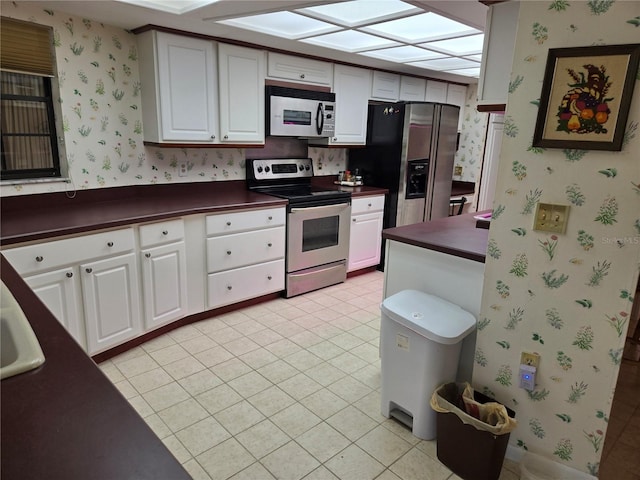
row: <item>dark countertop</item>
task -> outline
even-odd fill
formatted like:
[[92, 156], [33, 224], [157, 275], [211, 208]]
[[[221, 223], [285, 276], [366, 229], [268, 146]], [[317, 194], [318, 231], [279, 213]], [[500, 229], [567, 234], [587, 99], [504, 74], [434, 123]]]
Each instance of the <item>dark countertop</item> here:
[[485, 261], [489, 230], [484, 228], [476, 228], [476, 220], [473, 215], [489, 212], [484, 211], [443, 218], [421, 223], [392, 228], [383, 230], [383, 239], [396, 241], [484, 263]]
[[1, 387], [1, 474], [3, 479], [30, 479], [155, 480], [159, 479], [186, 480], [191, 478], [169, 451], [128, 402], [21, 279], [3, 256], [1, 262], [2, 280], [7, 284], [29, 320], [42, 348], [45, 358], [44, 364], [37, 369], [2, 380]]
[[[287, 200], [248, 191], [244, 181], [208, 182], [118, 187], [77, 191], [74, 196], [63, 193], [55, 193], [8, 197], [3, 197], [0, 203], [0, 245], [7, 245], [65, 235], [83, 233], [105, 228], [111, 228], [193, 214], [212, 213], [249, 208], [262, 208], [283, 206], [287, 204]], [[383, 194], [388, 190], [371, 187], [344, 187], [333, 185], [334, 176], [314, 177], [313, 183], [331, 189], [350, 191], [353, 197]]]

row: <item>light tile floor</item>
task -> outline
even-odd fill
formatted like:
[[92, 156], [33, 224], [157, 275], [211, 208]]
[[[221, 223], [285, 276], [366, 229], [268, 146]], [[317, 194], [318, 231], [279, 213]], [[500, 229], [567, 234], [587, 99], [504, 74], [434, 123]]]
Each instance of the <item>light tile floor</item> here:
[[[383, 279], [381, 271], [349, 278], [345, 283], [289, 299], [278, 299], [179, 328], [101, 364], [101, 368], [195, 479], [267, 480], [272, 479], [343, 480], [430, 480], [459, 479], [436, 459], [436, 441], [423, 441], [413, 436], [406, 427], [380, 414], [380, 364], [378, 348]], [[519, 477], [517, 464], [506, 459], [500, 480], [514, 480]]]

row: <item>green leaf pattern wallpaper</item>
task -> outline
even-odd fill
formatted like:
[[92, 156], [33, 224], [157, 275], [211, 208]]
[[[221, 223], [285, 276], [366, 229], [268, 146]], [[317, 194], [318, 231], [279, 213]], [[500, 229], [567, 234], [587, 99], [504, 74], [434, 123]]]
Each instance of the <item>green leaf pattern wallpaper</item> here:
[[[60, 89], [63, 131], [70, 182], [32, 182], [3, 186], [2, 195], [16, 195], [143, 184], [209, 181], [245, 180], [245, 154], [242, 148], [157, 148], [144, 146], [140, 91], [144, 86], [139, 75], [136, 41], [136, 35], [122, 29], [56, 11], [39, 9], [11, 2], [3, 2], [2, 15], [51, 26], [54, 30], [54, 42]], [[309, 156], [313, 158], [316, 175], [336, 175], [346, 167], [346, 149], [328, 149], [309, 147]], [[185, 162], [189, 173], [186, 177], [178, 177], [178, 166]]]
[[[531, 146], [548, 49], [607, 44], [640, 43], [640, 30], [632, 20], [640, 17], [640, 1], [538, 1], [521, 3], [494, 205], [494, 216], [490, 230], [473, 380], [474, 387], [514, 409], [519, 425], [510, 438], [511, 446], [544, 455], [586, 473], [597, 474], [633, 299], [627, 292], [635, 292], [640, 259], [640, 132], [640, 81], [636, 81], [622, 152], [535, 148]], [[538, 201], [571, 206], [564, 235], [533, 230], [535, 207]], [[522, 350], [540, 353], [541, 361], [533, 392], [518, 388], [519, 360]]]

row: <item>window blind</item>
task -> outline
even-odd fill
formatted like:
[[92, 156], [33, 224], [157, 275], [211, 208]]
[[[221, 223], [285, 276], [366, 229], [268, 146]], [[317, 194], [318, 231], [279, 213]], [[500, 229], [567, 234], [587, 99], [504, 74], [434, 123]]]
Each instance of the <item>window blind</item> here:
[[54, 76], [55, 72], [53, 56], [52, 31], [50, 27], [13, 19], [1, 16], [0, 33], [0, 66], [1, 70], [44, 76]]

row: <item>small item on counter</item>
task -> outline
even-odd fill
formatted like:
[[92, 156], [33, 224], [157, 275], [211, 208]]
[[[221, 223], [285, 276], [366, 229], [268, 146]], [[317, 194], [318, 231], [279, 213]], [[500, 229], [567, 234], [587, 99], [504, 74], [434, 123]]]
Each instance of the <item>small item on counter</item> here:
[[350, 182], [352, 181], [352, 175], [350, 170], [346, 170], [344, 173], [344, 176], [343, 181]]
[[337, 181], [340, 182], [344, 181], [345, 175], [344, 177], [345, 173], [344, 171], [339, 171], [339, 172], [338, 176]]

